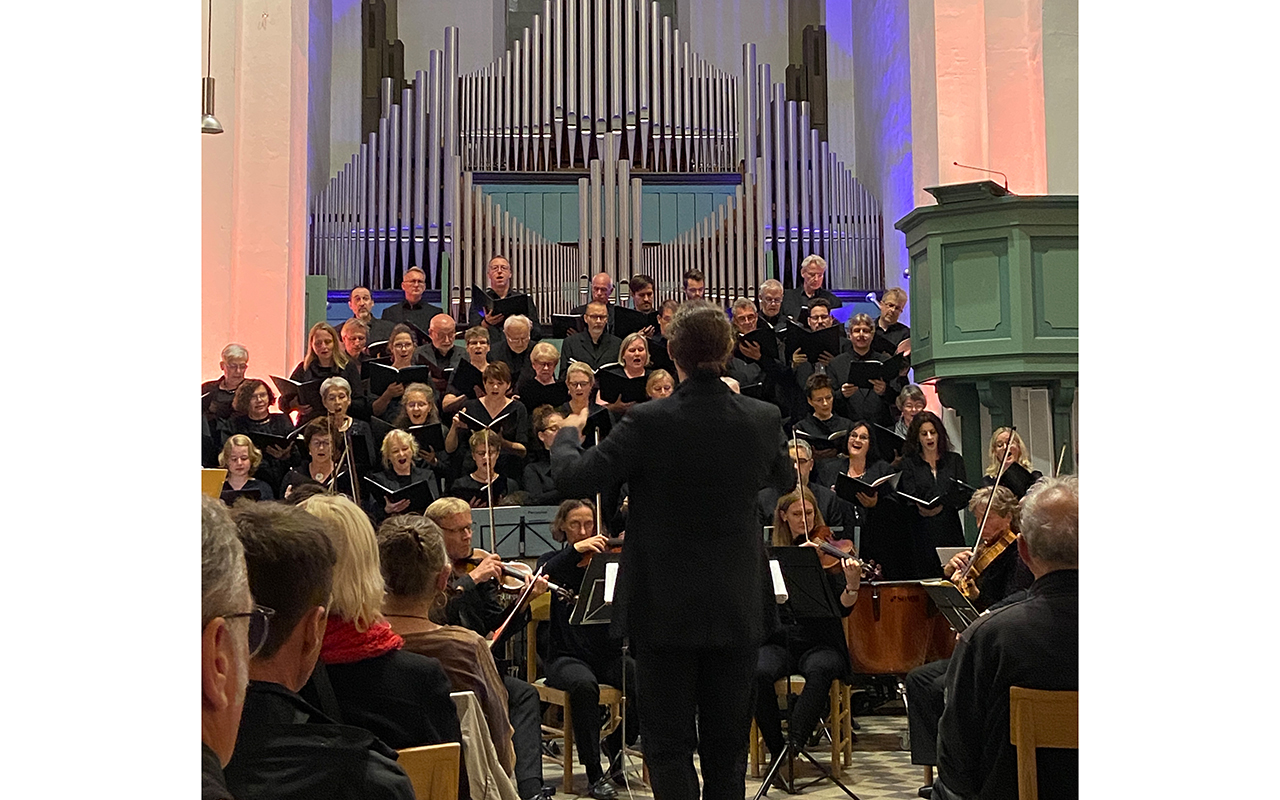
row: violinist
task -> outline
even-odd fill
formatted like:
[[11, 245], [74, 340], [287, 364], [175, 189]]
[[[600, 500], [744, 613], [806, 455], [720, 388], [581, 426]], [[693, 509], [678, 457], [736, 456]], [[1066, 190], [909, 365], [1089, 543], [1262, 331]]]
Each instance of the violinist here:
[[[774, 761], [780, 758], [788, 742], [783, 737], [774, 682], [794, 672], [804, 676], [805, 683], [792, 712], [787, 735], [794, 749], [802, 748], [814, 730], [824, 709], [832, 682], [849, 676], [850, 662], [841, 622], [834, 619], [796, 619], [791, 616], [789, 603], [780, 607], [782, 628], [769, 637], [759, 650], [755, 674], [756, 688], [755, 720]], [[831, 542], [848, 550], [851, 556], [831, 565], [827, 575], [833, 591], [838, 596], [842, 616], [848, 616], [857, 600], [862, 570], [853, 553], [851, 542], [835, 543], [809, 490], [791, 491], [779, 499], [776, 507], [773, 537], [774, 546], [817, 546], [816, 540]]]
[[[448, 599], [444, 607], [444, 616], [449, 625], [463, 626], [486, 638], [505, 621], [510, 613], [500, 600], [497, 579], [501, 576], [502, 561], [499, 556], [485, 553], [483, 559], [468, 572], [460, 568], [476, 554], [472, 544], [472, 518], [470, 506], [458, 498], [447, 497], [434, 501], [423, 514], [438, 525], [442, 533], [449, 562], [455, 566], [448, 579]], [[540, 701], [536, 690], [528, 682], [505, 674], [502, 680], [508, 694], [508, 713], [513, 730], [512, 739], [515, 750], [517, 786], [522, 798], [533, 798], [542, 785], [542, 767]], [[522, 631], [530, 618], [527, 608], [508, 623], [507, 632]], [[531, 599], [547, 592], [547, 578], [539, 577], [531, 593]]]
[[[1020, 597], [1035, 578], [1020, 556], [1012, 527], [1018, 511], [1018, 501], [1010, 490], [1000, 485], [992, 500], [990, 487], [979, 488], [972, 497], [968, 508], [977, 523], [982, 524], [983, 513], [987, 513], [987, 521], [980, 531], [976, 564], [962, 581], [963, 568], [974, 557], [970, 550], [960, 553], [944, 566], [944, 575], [958, 585], [967, 584], [974, 594], [968, 598], [980, 612]], [[908, 721], [910, 734], [912, 763], [924, 766], [937, 766], [936, 746], [939, 722], [944, 706], [943, 690], [950, 658], [926, 664], [911, 671], [904, 681], [908, 698]]]
[[[551, 600], [550, 630], [546, 676], [546, 685], [567, 691], [574, 712], [573, 723], [579, 758], [587, 771], [590, 797], [600, 800], [611, 800], [619, 796], [609, 780], [617, 767], [624, 732], [621, 725], [601, 743], [599, 715], [592, 712], [599, 704], [599, 685], [603, 683], [616, 687], [622, 686], [623, 656], [619, 640], [611, 638], [606, 625], [577, 626], [568, 624], [573, 605], [554, 595]], [[579, 588], [587, 570], [587, 556], [605, 551], [610, 543], [604, 533], [596, 530], [594, 504], [587, 500], [570, 499], [562, 502], [552, 525], [553, 536], [567, 539], [568, 546], [558, 552], [544, 554], [538, 561], [551, 581], [562, 586]], [[626, 715], [628, 745], [634, 742], [639, 722], [633, 700], [635, 696], [635, 661], [628, 655], [625, 662], [628, 703]], [[609, 760], [609, 775], [600, 766], [601, 747]]]

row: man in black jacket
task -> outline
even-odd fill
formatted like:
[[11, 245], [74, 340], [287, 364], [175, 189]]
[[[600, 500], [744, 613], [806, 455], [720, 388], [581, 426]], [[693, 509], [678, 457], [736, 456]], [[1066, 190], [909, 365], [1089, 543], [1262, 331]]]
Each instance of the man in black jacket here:
[[443, 312], [441, 308], [423, 299], [427, 287], [426, 274], [421, 268], [414, 266], [405, 271], [401, 285], [405, 298], [402, 302], [388, 307], [382, 312], [381, 319], [392, 324], [410, 322], [420, 329], [425, 330], [434, 316]]
[[733, 348], [733, 333], [723, 311], [703, 301], [683, 304], [668, 327], [669, 349], [682, 381], [673, 396], [636, 405], [599, 445], [583, 452], [579, 435], [587, 414], [570, 415], [552, 446], [552, 472], [565, 497], [586, 497], [628, 482], [629, 514], [614, 607], [614, 631], [630, 636], [637, 663], [637, 692], [646, 760], [656, 800], [698, 797], [698, 777], [691, 762], [695, 746], [700, 754], [705, 798], [743, 798], [753, 678], [759, 646], [778, 624], [763, 542], [751, 509], [761, 486], [786, 486], [792, 475], [777, 407], [733, 393], [718, 377]]
[[269, 800], [381, 799], [414, 800], [413, 786], [396, 761], [397, 754], [365, 729], [335, 723], [297, 695], [314, 670], [324, 636], [336, 554], [320, 520], [299, 508], [275, 503], [244, 504], [233, 512], [247, 563], [250, 588], [256, 600], [274, 609], [265, 643], [249, 664], [249, 685], [234, 752], [225, 771], [228, 785], [235, 797]]
[[[1026, 599], [986, 614], [963, 632], [951, 660], [946, 679], [946, 704], [938, 727], [938, 776], [931, 795], [937, 800], [980, 798], [984, 800], [1018, 800], [1017, 753], [1010, 740], [1010, 686], [1063, 692], [1078, 690], [1078, 481], [1074, 475], [1065, 478], [1043, 479], [1029, 490], [1020, 507], [1021, 534], [1017, 541], [1018, 553], [1035, 577]], [[1041, 750], [1037, 752], [1039, 796], [1047, 800], [1078, 797], [1078, 758], [1075, 750]]]

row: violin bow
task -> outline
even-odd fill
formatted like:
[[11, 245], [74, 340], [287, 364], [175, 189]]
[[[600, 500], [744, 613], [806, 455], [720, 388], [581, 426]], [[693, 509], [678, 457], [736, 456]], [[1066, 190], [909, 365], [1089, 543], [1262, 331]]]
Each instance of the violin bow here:
[[803, 494], [805, 487], [802, 480], [799, 457], [801, 453], [797, 434], [793, 426], [792, 447], [795, 453], [795, 466], [797, 478], [797, 491], [801, 505], [802, 517], [802, 522], [806, 540], [809, 538], [810, 527], [804, 503], [804, 496]]

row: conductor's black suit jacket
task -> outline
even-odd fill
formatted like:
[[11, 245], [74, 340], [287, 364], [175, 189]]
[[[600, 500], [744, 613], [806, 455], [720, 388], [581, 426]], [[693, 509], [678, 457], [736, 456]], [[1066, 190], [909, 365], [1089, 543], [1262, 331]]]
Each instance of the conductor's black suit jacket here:
[[552, 447], [552, 473], [564, 498], [585, 498], [625, 480], [629, 488], [629, 518], [615, 598], [614, 634], [627, 633], [634, 643], [654, 648], [757, 647], [777, 625], [777, 610], [769, 579], [762, 533], [754, 511], [757, 492], [765, 486], [785, 487], [794, 478], [776, 406], [731, 392], [718, 377], [694, 376], [682, 382], [672, 396], [634, 405], [598, 446], [582, 451], [576, 428], [562, 428]]

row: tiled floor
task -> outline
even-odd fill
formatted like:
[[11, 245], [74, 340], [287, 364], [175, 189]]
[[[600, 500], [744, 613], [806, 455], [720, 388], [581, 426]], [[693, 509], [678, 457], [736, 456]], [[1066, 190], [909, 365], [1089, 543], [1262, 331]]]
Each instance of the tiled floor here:
[[[871, 712], [855, 717], [862, 730], [856, 731], [858, 740], [854, 745], [853, 763], [841, 780], [862, 800], [908, 800], [917, 796], [916, 792], [923, 782], [922, 767], [911, 765], [909, 752], [903, 747], [907, 723], [902, 703], [894, 700]], [[847, 797], [838, 787], [827, 780], [802, 790], [799, 796], [816, 800], [834, 800]], [[544, 781], [558, 787], [562, 771], [549, 760], [544, 760]], [[829, 745], [824, 744], [811, 750], [816, 760], [825, 765], [829, 762]], [[797, 775], [817, 777], [817, 770], [805, 762], [798, 762]], [[747, 776], [747, 798], [753, 797], [760, 787], [761, 781]], [[575, 787], [578, 792], [586, 791], [585, 773], [578, 766]], [[645, 788], [633, 787], [632, 798], [652, 798], [652, 793]], [[775, 800], [788, 797], [781, 789], [771, 789], [766, 796]], [[577, 795], [567, 794], [557, 789], [557, 800], [567, 800]], [[629, 794], [620, 788], [619, 793], [625, 798]]]

